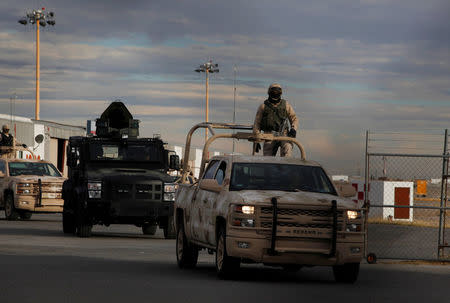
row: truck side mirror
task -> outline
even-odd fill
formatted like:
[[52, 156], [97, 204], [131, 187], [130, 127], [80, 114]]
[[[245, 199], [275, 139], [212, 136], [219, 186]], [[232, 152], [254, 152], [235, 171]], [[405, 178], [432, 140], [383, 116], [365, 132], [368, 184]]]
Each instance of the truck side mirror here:
[[170, 155], [169, 162], [169, 168], [175, 170], [180, 170], [180, 159], [178, 155]]
[[223, 189], [222, 188], [218, 183], [216, 179], [202, 179], [200, 183], [200, 188], [204, 190], [216, 192], [219, 192]]
[[337, 188], [340, 196], [350, 198], [350, 197], [354, 197], [356, 195], [356, 191], [354, 187], [351, 184], [347, 183], [335, 182], [335, 185]]

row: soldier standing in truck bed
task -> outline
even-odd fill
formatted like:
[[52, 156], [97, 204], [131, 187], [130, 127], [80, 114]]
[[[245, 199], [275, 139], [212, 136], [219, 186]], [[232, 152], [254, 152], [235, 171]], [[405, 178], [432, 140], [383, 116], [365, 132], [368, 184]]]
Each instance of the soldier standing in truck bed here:
[[[298, 127], [298, 120], [294, 110], [290, 104], [285, 100], [281, 99], [282, 89], [280, 85], [276, 83], [274, 83], [269, 86], [268, 93], [269, 97], [259, 107], [257, 111], [253, 127], [253, 131], [256, 135], [262, 131], [265, 133], [278, 133], [278, 135], [289, 136], [295, 139]], [[265, 141], [263, 149], [263, 156], [275, 156], [280, 146], [281, 148], [280, 153], [281, 157], [290, 157], [292, 153], [293, 143], [282, 141]], [[290, 130], [285, 126], [287, 121], [289, 121], [291, 126]], [[257, 149], [257, 153], [260, 147], [258, 142]]]

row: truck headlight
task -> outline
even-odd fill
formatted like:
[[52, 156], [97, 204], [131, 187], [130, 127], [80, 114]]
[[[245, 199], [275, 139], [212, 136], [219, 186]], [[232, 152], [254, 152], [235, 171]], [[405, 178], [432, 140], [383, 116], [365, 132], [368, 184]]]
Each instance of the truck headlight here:
[[347, 216], [349, 220], [353, 220], [357, 219], [359, 215], [357, 211], [348, 210], [347, 212]]
[[254, 206], [242, 205], [239, 205], [235, 206], [235, 211], [239, 213], [242, 213], [248, 215], [253, 215], [255, 210]]
[[16, 193], [20, 195], [29, 195], [33, 194], [33, 190], [31, 186], [33, 184], [27, 183], [18, 183], [16, 189]]
[[91, 181], [90, 183], [89, 181], [87, 185], [88, 189], [88, 197], [91, 199], [97, 199], [101, 198], [101, 195], [102, 183], [97, 181]]

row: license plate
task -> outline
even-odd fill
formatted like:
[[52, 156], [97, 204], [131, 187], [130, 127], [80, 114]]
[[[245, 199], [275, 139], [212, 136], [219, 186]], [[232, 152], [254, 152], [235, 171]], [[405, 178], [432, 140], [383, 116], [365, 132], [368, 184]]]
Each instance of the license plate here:
[[57, 193], [42, 193], [42, 198], [47, 199], [56, 199], [58, 195]]

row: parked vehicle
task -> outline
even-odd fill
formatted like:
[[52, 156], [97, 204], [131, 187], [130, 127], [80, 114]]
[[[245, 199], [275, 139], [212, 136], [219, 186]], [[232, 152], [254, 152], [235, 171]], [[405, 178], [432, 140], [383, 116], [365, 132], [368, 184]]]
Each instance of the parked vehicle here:
[[31, 218], [33, 213], [61, 213], [63, 209], [62, 186], [65, 179], [54, 165], [49, 162], [35, 159], [15, 159], [15, 151], [8, 154], [3, 154], [0, 158], [0, 207], [4, 208], [5, 212], [5, 216], [7, 220], [15, 220], [19, 218], [26, 220]]
[[[199, 249], [206, 249], [216, 254], [216, 270], [219, 276], [225, 278], [237, 273], [241, 263], [260, 263], [273, 266], [280, 266], [288, 270], [298, 270], [302, 266], [320, 265], [333, 267], [334, 276], [337, 282], [354, 282], [358, 276], [360, 262], [363, 258], [365, 233], [363, 228], [364, 220], [360, 208], [352, 201], [341, 196], [321, 165], [317, 162], [306, 160], [303, 146], [293, 138], [277, 136], [276, 140], [290, 141], [300, 149], [301, 158], [291, 158], [233, 155], [217, 156], [207, 160], [208, 148], [212, 142], [220, 138], [247, 140], [254, 142], [270, 141], [276, 139], [270, 134], [255, 135], [251, 132], [238, 132], [229, 134], [216, 134], [207, 141], [204, 147], [199, 181], [194, 184], [183, 184], [179, 187], [175, 203], [177, 238], [176, 249], [177, 261], [180, 268], [192, 267], [196, 266]], [[240, 126], [216, 123], [202, 123], [193, 127], [187, 136], [185, 158], [189, 158], [190, 138], [197, 128], [211, 128], [250, 130], [252, 126]], [[346, 196], [353, 195], [354, 191], [350, 191]]]

